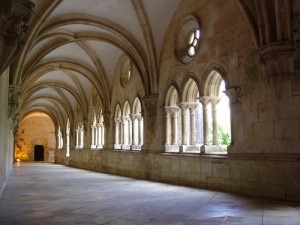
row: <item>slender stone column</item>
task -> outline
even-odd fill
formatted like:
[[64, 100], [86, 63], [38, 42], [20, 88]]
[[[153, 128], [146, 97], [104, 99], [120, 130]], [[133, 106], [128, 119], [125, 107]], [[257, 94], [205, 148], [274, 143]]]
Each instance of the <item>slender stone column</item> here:
[[170, 145], [171, 143], [171, 118], [170, 116], [171, 112], [170, 107], [167, 107], [166, 105], [165, 110], [165, 145]]
[[92, 132], [91, 133], [92, 135], [91, 148], [94, 148], [95, 144], [95, 133], [94, 129], [95, 131], [95, 127], [93, 124], [91, 127]]
[[137, 129], [136, 124], [136, 115], [132, 114], [131, 116], [132, 126], [132, 145], [137, 145], [137, 136], [135, 135], [136, 133], [136, 127]]
[[172, 133], [171, 131], [172, 135], [172, 145], [177, 145], [178, 143], [178, 108], [176, 107], [175, 106], [172, 110]]
[[220, 100], [220, 98], [215, 98], [211, 100], [212, 116], [212, 120], [213, 136], [213, 145], [217, 145], [219, 144], [218, 141], [218, 132], [217, 127], [218, 129], [217, 124], [218, 126], [217, 119], [217, 111], [216, 107]]
[[97, 125], [97, 129], [96, 127], [97, 131], [97, 148], [100, 148], [102, 145], [101, 139], [102, 137], [101, 125], [99, 122]]
[[139, 146], [143, 145], [143, 118], [144, 117], [140, 116], [138, 118], [138, 125], [139, 129], [138, 136], [138, 145], [141, 145]]
[[120, 137], [119, 140], [120, 138], [120, 143], [121, 145], [124, 144], [124, 127], [123, 120], [121, 117], [119, 124]]
[[195, 129], [195, 109], [197, 106], [196, 104], [192, 104], [188, 106], [190, 113], [190, 143], [191, 145], [195, 145], [196, 144]]
[[202, 104], [203, 112], [203, 135], [204, 145], [208, 145], [209, 143], [209, 131], [208, 114], [208, 105], [210, 102], [210, 97], [200, 97], [199, 100]]
[[119, 119], [116, 118], [115, 121], [115, 144], [119, 144], [120, 140], [120, 132], [119, 127], [120, 129], [119, 123]]
[[124, 145], [128, 145], [129, 140], [128, 135], [129, 128], [128, 125], [127, 117], [123, 116], [125, 117], [122, 117], [123, 121], [123, 137], [124, 141], [123, 143]]
[[105, 126], [103, 125], [100, 126], [101, 132], [101, 143], [100, 143], [103, 147], [105, 143]]
[[84, 146], [84, 127], [82, 124], [80, 131], [80, 147], [83, 148]]
[[128, 144], [131, 145], [132, 144], [132, 140], [133, 136], [132, 138], [133, 130], [132, 132], [133, 128], [132, 127], [133, 125], [130, 117], [127, 118], [128, 122], [128, 129], [129, 127], [128, 134]]
[[68, 119], [67, 123], [66, 134], [66, 157], [69, 157], [70, 155], [70, 123]]
[[187, 104], [185, 103], [180, 103], [180, 105], [182, 116], [182, 145], [187, 145], [188, 143], [188, 133], [187, 116]]
[[79, 128], [75, 130], [76, 134], [76, 148], [80, 147], [79, 146]]

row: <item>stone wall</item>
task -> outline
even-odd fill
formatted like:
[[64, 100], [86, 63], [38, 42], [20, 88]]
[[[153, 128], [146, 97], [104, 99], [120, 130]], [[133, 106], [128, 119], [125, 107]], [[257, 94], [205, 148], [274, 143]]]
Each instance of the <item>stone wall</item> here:
[[[119, 83], [119, 74], [114, 81], [111, 105], [111, 119], [106, 140], [107, 144], [103, 150], [92, 150], [87, 146], [81, 150], [76, 150], [71, 146], [70, 158], [65, 158], [65, 149], [56, 150], [56, 162], [76, 167], [133, 177], [158, 181], [204, 188], [209, 188], [287, 200], [300, 201], [300, 176], [298, 176], [300, 155], [300, 96], [291, 92], [291, 76], [286, 76], [280, 84], [280, 97], [268, 80], [268, 74], [265, 67], [257, 54], [258, 48], [253, 37], [250, 26], [240, 8], [236, 0], [211, 0], [203, 1], [191, 0], [182, 1], [170, 24], [165, 36], [159, 66], [159, 77], [158, 100], [154, 116], [148, 121], [147, 113], [152, 110], [146, 110], [141, 81], [137, 79], [128, 84], [128, 88], [123, 88]], [[208, 76], [212, 70], [217, 70], [226, 82], [226, 87], [230, 100], [232, 135], [232, 144], [228, 147], [228, 155], [190, 154], [170, 154], [164, 153], [164, 138], [165, 130], [164, 99], [168, 88], [173, 83], [177, 88], [181, 99], [184, 86], [189, 78], [193, 78], [198, 85], [200, 97], [204, 94], [204, 89]], [[113, 150], [114, 126], [113, 120], [115, 107], [119, 102], [122, 107], [126, 100], [131, 101], [136, 95], [140, 95], [143, 100], [142, 105], [146, 121], [144, 137], [148, 142], [142, 147], [142, 151], [124, 151]], [[198, 52], [193, 60], [188, 63], [181, 63], [176, 56], [176, 39], [181, 21], [190, 15], [198, 18], [202, 36]], [[89, 134], [85, 138], [90, 139]]]
[[155, 154], [140, 152], [113, 151], [107, 150], [79, 150], [71, 151], [70, 157], [66, 161], [62, 159], [65, 153], [65, 150], [58, 150], [58, 158], [57, 163], [66, 164], [70, 166], [80, 168], [142, 179], [151, 180], [195, 187], [213, 189], [250, 195], [255, 196], [260, 196], [293, 201], [300, 201], [300, 196], [299, 192], [300, 184], [300, 177], [297, 172], [300, 171], [299, 159], [291, 158], [282, 158], [269, 156], [253, 157], [248, 156], [240, 157], [216, 156], [206, 155], [182, 155], [165, 153]]
[[0, 77], [0, 97], [1, 95], [0, 102], [0, 130], [6, 132], [0, 132], [0, 197], [1, 195], [3, 190], [5, 186], [11, 170], [13, 162], [13, 135], [9, 118], [8, 117], [8, 101], [9, 79], [9, 69], [7, 69]]
[[56, 141], [55, 136], [54, 125], [50, 117], [44, 114], [40, 113], [36, 113], [31, 117], [25, 118], [20, 124], [18, 130], [18, 134], [16, 138], [15, 153], [15, 158], [23, 161], [27, 161], [31, 162], [34, 161], [34, 151], [35, 145], [43, 145], [44, 149], [44, 162], [54, 162], [54, 150], [56, 146]]

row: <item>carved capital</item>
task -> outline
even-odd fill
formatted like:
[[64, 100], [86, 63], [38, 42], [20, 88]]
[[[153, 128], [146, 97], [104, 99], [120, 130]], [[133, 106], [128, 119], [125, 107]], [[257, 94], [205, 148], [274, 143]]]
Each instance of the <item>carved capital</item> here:
[[17, 114], [19, 103], [19, 97], [22, 87], [18, 85], [11, 85], [9, 86], [8, 101], [8, 112], [10, 117], [13, 117], [16, 112]]
[[153, 125], [156, 117], [157, 111], [157, 107], [158, 95], [148, 95], [143, 98], [143, 101], [146, 107], [147, 112], [148, 120], [150, 123], [152, 125]]
[[104, 112], [103, 113], [103, 122], [104, 126], [108, 128], [109, 126], [110, 128], [111, 113], [110, 111], [106, 111]]
[[28, 31], [29, 23], [33, 11], [34, 5], [30, 0], [1, 0], [0, 17], [0, 73], [1, 75], [4, 71], [16, 57], [20, 50], [22, 45], [23, 33], [26, 33]]

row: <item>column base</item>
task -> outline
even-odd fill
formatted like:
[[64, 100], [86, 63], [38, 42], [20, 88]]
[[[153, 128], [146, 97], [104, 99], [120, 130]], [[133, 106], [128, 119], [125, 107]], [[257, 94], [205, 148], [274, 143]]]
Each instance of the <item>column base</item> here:
[[180, 148], [180, 152], [183, 153], [200, 153], [200, 146], [198, 145], [181, 145]]
[[131, 145], [130, 147], [130, 145], [122, 145], [122, 148], [120, 149], [129, 150], [130, 150]]
[[164, 145], [165, 151], [166, 152], [179, 152], [180, 151], [179, 147], [181, 146], [177, 145]]
[[122, 149], [122, 145], [120, 144], [114, 144], [114, 149]]
[[202, 145], [200, 148], [200, 152], [203, 153], [225, 153], [222, 150], [221, 146], [217, 145]]
[[131, 147], [131, 150], [141, 150], [141, 145], [131, 145], [130, 149]]

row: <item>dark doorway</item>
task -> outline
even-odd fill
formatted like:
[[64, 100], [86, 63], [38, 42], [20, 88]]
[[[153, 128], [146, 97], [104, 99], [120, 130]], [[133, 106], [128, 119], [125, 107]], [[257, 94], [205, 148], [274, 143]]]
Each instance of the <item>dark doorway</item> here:
[[34, 161], [44, 161], [44, 149], [43, 145], [35, 145], [34, 150]]

